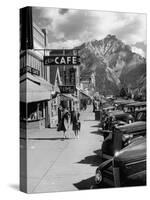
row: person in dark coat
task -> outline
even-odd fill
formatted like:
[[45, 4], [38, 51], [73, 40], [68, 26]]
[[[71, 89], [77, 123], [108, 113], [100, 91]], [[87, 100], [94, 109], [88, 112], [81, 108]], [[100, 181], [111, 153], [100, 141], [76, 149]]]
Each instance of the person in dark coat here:
[[64, 131], [63, 132], [63, 137], [66, 138], [66, 132], [69, 128], [70, 122], [70, 115], [69, 111], [65, 108], [64, 110], [63, 108], [61, 122], [61, 126], [60, 130]]
[[61, 104], [58, 108], [58, 118], [57, 131], [60, 131], [61, 127], [61, 123], [62, 113], [62, 107]]
[[81, 123], [79, 119], [80, 117], [80, 113], [76, 110], [74, 109], [72, 116], [72, 129], [74, 132], [76, 138], [79, 138], [79, 132], [81, 127]]
[[96, 110], [96, 102], [97, 101], [93, 100], [93, 112], [97, 111]]

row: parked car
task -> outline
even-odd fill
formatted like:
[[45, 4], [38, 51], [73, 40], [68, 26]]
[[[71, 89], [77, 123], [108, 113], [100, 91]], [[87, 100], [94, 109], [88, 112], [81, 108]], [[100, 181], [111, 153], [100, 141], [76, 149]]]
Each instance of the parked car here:
[[115, 108], [114, 106], [106, 106], [108, 107], [103, 107], [103, 109], [102, 109], [104, 113], [107, 113], [116, 109]]
[[107, 116], [106, 114], [105, 117], [102, 122], [102, 126], [103, 130], [110, 130], [112, 131], [114, 126], [116, 125], [121, 126], [119, 125], [124, 125], [129, 123], [133, 123], [134, 121], [134, 119], [132, 115], [128, 113], [122, 112], [124, 111], [114, 110], [116, 111], [112, 111], [108, 113], [107, 112]]
[[126, 100], [124, 99], [119, 99], [114, 101], [114, 106], [115, 106], [117, 110], [124, 110], [124, 107], [128, 104], [136, 102], [135, 101], [131, 99]]
[[135, 102], [133, 103], [127, 104], [124, 108], [124, 110], [125, 112], [130, 113], [135, 117], [136, 117], [136, 111], [140, 111], [144, 109], [146, 109], [146, 102]]
[[105, 138], [103, 142], [101, 151], [101, 155], [103, 159], [108, 159], [114, 156], [115, 152], [118, 151], [119, 151], [124, 148], [131, 143], [134, 138], [141, 136], [145, 136], [146, 134], [146, 122], [142, 121], [137, 121], [139, 122], [134, 122], [130, 124], [128, 124], [121, 126], [116, 126], [112, 132], [109, 132], [109, 135]]
[[108, 115], [110, 112], [115, 110], [115, 107], [113, 106], [109, 106], [111, 105], [104, 107], [100, 110], [100, 120], [101, 126], [104, 130], [106, 120]]
[[96, 169], [95, 180], [96, 185], [100, 186], [104, 184], [106, 184], [115, 187], [125, 186], [129, 186], [146, 185], [146, 138], [141, 136], [141, 137], [136, 138], [125, 148], [119, 151], [117, 151], [114, 157], [100, 164], [98, 168]]

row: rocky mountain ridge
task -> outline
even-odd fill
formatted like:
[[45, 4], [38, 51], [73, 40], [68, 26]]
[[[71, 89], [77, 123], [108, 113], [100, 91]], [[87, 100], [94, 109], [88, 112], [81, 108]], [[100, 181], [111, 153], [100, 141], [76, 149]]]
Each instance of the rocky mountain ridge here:
[[[125, 44], [120, 40], [115, 37], [117, 36], [111, 35], [107, 35], [104, 39], [100, 40], [95, 40], [85, 43], [78, 47], [81, 59], [81, 78], [88, 77], [94, 71], [96, 75], [96, 90], [101, 93], [108, 94], [117, 94], [122, 86], [123, 85], [133, 90], [143, 88], [144, 86], [146, 89], [145, 81], [141, 79], [146, 77], [146, 59], [139, 55], [140, 54], [133, 53], [130, 46]], [[144, 83], [139, 88], [139, 80]]]

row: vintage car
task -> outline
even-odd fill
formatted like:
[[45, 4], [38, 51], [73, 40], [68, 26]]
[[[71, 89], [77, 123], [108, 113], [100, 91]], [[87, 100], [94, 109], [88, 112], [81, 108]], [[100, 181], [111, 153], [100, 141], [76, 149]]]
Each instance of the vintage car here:
[[101, 110], [100, 108], [100, 119], [101, 127], [104, 127], [105, 122], [107, 117], [109, 113], [115, 110], [115, 107], [110, 105], [109, 106], [103, 107], [102, 108]]
[[128, 124], [121, 126], [115, 126], [113, 131], [111, 132], [109, 132], [109, 134], [104, 140], [102, 144], [101, 155], [102, 158], [104, 159], [108, 159], [114, 156], [115, 152], [118, 151], [119, 151], [124, 148], [131, 143], [134, 138], [141, 136], [145, 136], [146, 134], [146, 122], [142, 121], [139, 121]]
[[114, 106], [115, 106], [117, 110], [124, 110], [124, 107], [128, 104], [136, 102], [135, 101], [131, 99], [126, 100], [124, 99], [119, 99], [114, 101]]
[[115, 107], [113, 106], [106, 106], [108, 107], [103, 107], [102, 111], [105, 113], [111, 112], [111, 111], [115, 110]]
[[146, 138], [142, 136], [141, 137], [135, 138], [128, 146], [121, 150], [116, 152], [114, 157], [100, 164], [98, 168], [96, 169], [95, 180], [96, 185], [100, 187], [104, 185], [108, 185], [113, 187], [128, 186], [133, 186], [146, 185]]
[[114, 111], [110, 111], [112, 112], [106, 113], [108, 114], [104, 116], [106, 117], [102, 119], [104, 120], [100, 123], [102, 124], [102, 129], [105, 130], [110, 130], [112, 131], [114, 126], [116, 125], [121, 126], [119, 125], [124, 125], [129, 123], [133, 123], [134, 121], [134, 119], [132, 115], [128, 113], [123, 112], [125, 111], [116, 110]]
[[136, 111], [140, 111], [144, 109], [146, 109], [146, 102], [136, 102], [128, 104], [124, 107], [124, 112], [131, 113], [135, 118], [136, 116]]

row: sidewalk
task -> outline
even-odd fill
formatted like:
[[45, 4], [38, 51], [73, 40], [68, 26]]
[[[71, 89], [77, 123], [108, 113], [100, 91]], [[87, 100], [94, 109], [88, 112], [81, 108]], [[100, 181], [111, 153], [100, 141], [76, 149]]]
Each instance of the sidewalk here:
[[55, 129], [57, 128], [45, 128], [41, 129], [37, 129], [39, 130], [35, 129], [29, 130], [27, 132], [27, 137], [28, 139], [41, 138], [50, 138], [48, 139], [55, 138], [63, 138], [63, 133], [59, 131], [59, 132]]
[[[55, 128], [43, 128], [41, 129], [28, 129], [27, 132], [27, 137], [25, 137], [28, 139], [45, 138], [45, 139], [47, 138], [51, 139], [56, 138], [63, 139], [63, 132], [61, 131], [57, 131], [57, 129]], [[87, 121], [94, 121], [94, 113], [92, 113], [91, 108], [91, 106], [87, 106], [87, 110], [85, 111], [81, 111], [80, 114], [81, 126], [83, 126], [84, 122]], [[74, 138], [74, 134], [72, 130], [72, 124], [71, 124], [69, 129], [68, 132], [67, 136], [69, 136], [69, 138]], [[25, 135], [25, 131], [23, 129], [23, 133], [21, 137], [22, 138], [25, 138], [24, 136]]]
[[86, 111], [81, 112], [81, 130], [79, 134], [80, 138], [76, 140], [72, 131], [72, 125], [70, 129], [69, 139], [63, 139], [63, 132], [57, 132], [56, 129], [45, 129], [28, 131], [27, 149], [28, 155], [28, 191], [30, 193], [48, 192], [65, 191], [71, 191], [81, 189], [89, 189], [92, 184], [94, 173], [95, 175], [95, 170], [99, 164], [99, 156], [97, 152], [101, 147], [103, 137], [97, 133], [99, 122], [94, 120], [94, 113], [92, 113], [91, 107], [88, 107]]

